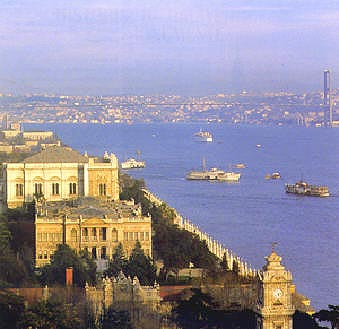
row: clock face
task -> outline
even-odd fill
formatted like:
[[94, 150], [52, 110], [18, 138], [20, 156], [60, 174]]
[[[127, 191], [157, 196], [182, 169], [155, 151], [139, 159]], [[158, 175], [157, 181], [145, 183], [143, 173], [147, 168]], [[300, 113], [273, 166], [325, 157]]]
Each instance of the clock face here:
[[282, 291], [278, 288], [274, 290], [272, 294], [273, 294], [273, 298], [274, 296], [277, 300], [278, 299], [282, 297]]

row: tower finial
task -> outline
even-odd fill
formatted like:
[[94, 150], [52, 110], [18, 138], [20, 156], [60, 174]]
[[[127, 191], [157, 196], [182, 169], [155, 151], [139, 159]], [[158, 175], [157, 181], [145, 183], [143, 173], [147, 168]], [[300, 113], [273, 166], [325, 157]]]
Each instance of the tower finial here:
[[272, 245], [272, 252], [276, 252], [275, 251], [276, 246], [277, 248], [278, 242], [273, 242]]

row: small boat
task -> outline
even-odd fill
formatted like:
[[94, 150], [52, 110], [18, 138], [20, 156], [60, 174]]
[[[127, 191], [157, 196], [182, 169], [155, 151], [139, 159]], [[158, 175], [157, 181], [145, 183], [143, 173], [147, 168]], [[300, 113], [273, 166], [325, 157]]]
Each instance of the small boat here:
[[241, 169], [246, 167], [244, 163], [237, 163], [239, 164], [235, 164], [235, 168]]
[[266, 174], [265, 177], [266, 180], [270, 180], [271, 178], [271, 174]]
[[311, 196], [320, 197], [327, 197], [330, 195], [329, 190], [327, 186], [322, 186], [310, 185], [306, 182], [302, 180], [294, 184], [285, 184], [285, 189], [286, 193], [291, 193], [299, 195]]
[[271, 179], [280, 179], [281, 177], [279, 172], [274, 172], [273, 174], [272, 172]]
[[195, 141], [202, 142], [211, 142], [213, 141], [213, 137], [211, 133], [207, 131], [202, 131], [200, 128], [200, 131], [194, 134]]
[[143, 161], [139, 161], [133, 158], [130, 158], [125, 161], [121, 163], [121, 168], [124, 169], [144, 168], [145, 166], [145, 162]]

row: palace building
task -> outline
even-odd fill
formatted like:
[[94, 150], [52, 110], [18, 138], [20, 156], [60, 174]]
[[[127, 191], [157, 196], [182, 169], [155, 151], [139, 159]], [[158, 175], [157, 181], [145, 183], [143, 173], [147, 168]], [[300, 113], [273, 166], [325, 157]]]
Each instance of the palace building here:
[[90, 196], [114, 200], [119, 200], [118, 161], [114, 154], [108, 155], [107, 153], [102, 157], [91, 157], [84, 155], [68, 147], [62, 146], [50, 146], [33, 155], [26, 158], [23, 161], [14, 163], [4, 162], [0, 164], [0, 211], [9, 208], [22, 207], [25, 203], [32, 202], [35, 196], [39, 197], [43, 196], [47, 201], [58, 201], [86, 196]]
[[35, 263], [36, 267], [41, 267], [49, 263], [53, 254], [57, 248], [59, 244], [66, 244], [78, 252], [85, 249], [96, 261], [99, 270], [103, 270], [118, 244], [122, 244], [125, 256], [129, 256], [137, 241], [139, 241], [146, 255], [152, 257], [151, 244], [151, 218], [147, 216], [142, 216], [140, 205], [135, 205], [133, 201], [121, 201], [101, 200], [98, 198], [87, 197], [67, 201], [47, 202], [37, 202], [36, 208], [35, 229], [36, 248], [35, 255]]
[[91, 157], [64, 146], [50, 146], [37, 153], [27, 157], [22, 162], [5, 162], [0, 164], [0, 199], [1, 211], [10, 208], [21, 207], [28, 203], [35, 201], [36, 210], [35, 217], [35, 266], [40, 267], [49, 263], [52, 256], [59, 244], [67, 244], [78, 252], [86, 249], [97, 263], [98, 269], [104, 269], [118, 244], [121, 242], [125, 253], [128, 257], [138, 240], [146, 255], [151, 257], [151, 219], [147, 216], [142, 216], [140, 205], [135, 205], [133, 201], [119, 201], [118, 161], [114, 154], [109, 155], [106, 151], [103, 157]]

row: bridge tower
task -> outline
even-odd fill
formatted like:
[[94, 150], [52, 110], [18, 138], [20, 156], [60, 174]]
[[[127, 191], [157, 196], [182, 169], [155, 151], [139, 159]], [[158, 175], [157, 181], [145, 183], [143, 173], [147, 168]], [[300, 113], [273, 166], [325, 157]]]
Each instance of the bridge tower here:
[[324, 95], [323, 99], [324, 113], [324, 125], [328, 127], [332, 127], [332, 111], [331, 92], [331, 74], [330, 70], [326, 69], [325, 71], [324, 69], [324, 89], [323, 93]]

